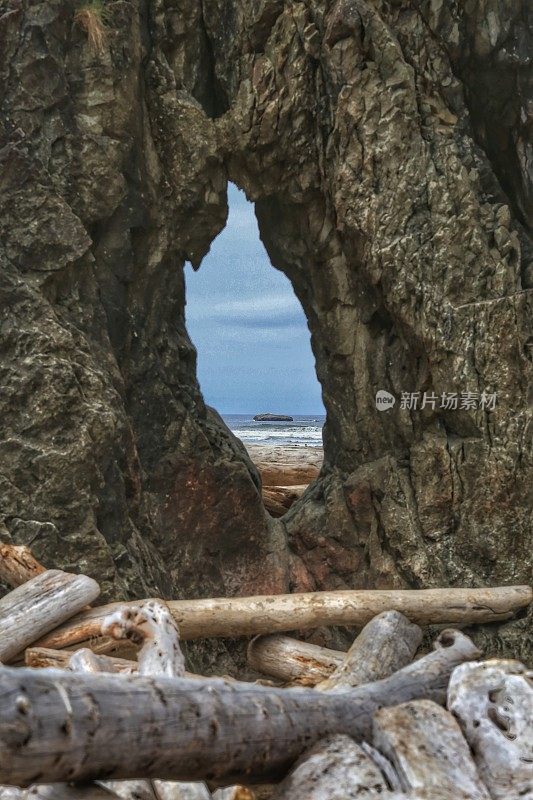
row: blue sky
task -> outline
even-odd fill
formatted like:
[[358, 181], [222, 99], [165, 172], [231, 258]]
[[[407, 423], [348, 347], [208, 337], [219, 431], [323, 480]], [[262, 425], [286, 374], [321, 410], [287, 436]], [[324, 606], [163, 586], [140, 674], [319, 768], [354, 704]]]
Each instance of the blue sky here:
[[229, 216], [227, 226], [213, 243], [199, 270], [195, 273], [189, 264], [186, 268], [186, 322], [188, 331], [198, 351], [198, 375], [204, 398], [221, 413], [257, 413], [268, 411], [291, 414], [312, 414], [323, 413], [319, 384], [316, 377], [309, 332], [303, 311], [286, 276], [272, 266], [261, 242], [253, 207], [242, 192], [230, 183], [228, 192]]

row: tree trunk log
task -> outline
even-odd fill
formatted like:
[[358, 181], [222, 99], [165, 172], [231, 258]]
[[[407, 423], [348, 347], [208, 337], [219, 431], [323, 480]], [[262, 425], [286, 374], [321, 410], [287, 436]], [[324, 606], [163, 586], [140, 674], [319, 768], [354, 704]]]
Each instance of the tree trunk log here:
[[413, 624], [402, 614], [396, 611], [387, 611], [375, 617], [365, 626], [350, 648], [342, 665], [337, 668], [328, 679], [318, 684], [317, 689], [322, 691], [332, 689], [339, 690], [345, 687], [354, 687], [372, 681], [387, 677], [412, 661], [422, 640], [422, 631], [418, 626]]
[[[275, 800], [353, 800], [377, 797], [388, 790], [389, 786], [380, 768], [362, 748], [347, 736], [335, 736], [318, 743], [313, 750], [302, 758], [275, 795]], [[339, 691], [369, 681], [385, 678], [412, 661], [422, 637], [422, 630], [397, 611], [388, 611], [379, 615], [369, 622], [357, 638], [345, 657], [344, 663], [333, 672], [329, 679], [316, 686], [318, 691]]]
[[12, 587], [17, 587], [33, 578], [45, 571], [45, 569], [33, 556], [30, 550], [25, 546], [17, 546], [4, 543], [0, 543], [0, 581]]
[[339, 694], [300, 689], [275, 689], [219, 680], [201, 682], [186, 680], [113, 675], [79, 675], [50, 670], [0, 668], [0, 782], [22, 785], [32, 782], [150, 777], [183, 780], [223, 780], [230, 783], [264, 782], [283, 773], [305, 749], [321, 738], [340, 732], [359, 739], [370, 736], [373, 715], [378, 708], [424, 697], [443, 702], [452, 668], [480, 654], [470, 640], [457, 631], [442, 632], [437, 650], [386, 679]]
[[152, 782], [158, 800], [211, 800], [212, 796], [209, 790], [205, 784], [201, 782], [182, 782], [154, 780]]
[[[362, 627], [379, 613], [388, 610], [398, 610], [416, 624], [473, 624], [510, 619], [518, 610], [527, 606], [533, 598], [531, 587], [526, 586], [464, 589], [456, 588], [417, 590], [375, 590], [345, 591], [235, 598], [165, 601], [179, 627], [181, 638], [185, 640], [217, 636], [230, 637], [273, 633], [301, 629], [311, 629], [325, 625], [346, 625]], [[99, 635], [102, 619], [129, 604], [117, 603], [84, 612], [36, 644], [43, 647], [63, 648]], [[143, 606], [148, 601], [135, 602], [135, 606]]]
[[87, 576], [69, 574], [61, 571], [49, 570], [38, 575], [0, 599], [0, 661], [7, 661], [22, 652], [24, 648], [78, 612], [99, 596], [100, 590], [98, 584]]
[[533, 798], [533, 690], [531, 682], [533, 674], [518, 662], [510, 660], [495, 660], [461, 666], [453, 672], [448, 692], [448, 707], [457, 719], [472, 750], [481, 777], [487, 786], [494, 800], [507, 800], [511, 798]]
[[[111, 635], [115, 639], [127, 639], [142, 645], [138, 655], [138, 674], [176, 678], [185, 676], [185, 665], [179, 642], [179, 631], [168, 609], [160, 603], [152, 602], [141, 608], [136, 607], [116, 611], [102, 622], [102, 633]], [[136, 794], [134, 784], [145, 794], [151, 796], [157, 800], [210, 800], [211, 794], [204, 783], [190, 783], [147, 780], [143, 781], [112, 781], [108, 785], [128, 800], [135, 800]], [[94, 667], [93, 671], [99, 671], [99, 660], [105, 657], [93, 655], [93, 660], [85, 662], [88, 669]], [[70, 658], [71, 664], [75, 664], [80, 652], [92, 651], [79, 651]]]
[[213, 800], [254, 800], [254, 793], [246, 787], [242, 786], [234, 786], [216, 790], [213, 794]]
[[282, 680], [307, 686], [313, 686], [326, 678], [343, 663], [346, 653], [329, 649], [297, 640], [293, 638], [281, 635], [274, 634], [253, 639], [248, 646], [247, 657], [248, 664], [257, 671]]
[[[30, 667], [37, 668], [49, 668], [68, 669], [70, 660], [74, 654], [81, 651], [87, 650], [89, 648], [80, 648], [74, 651], [68, 650], [58, 650], [36, 647], [30, 647], [25, 650], [25, 664]], [[131, 660], [103, 655], [91, 651], [98, 659], [102, 672], [125, 674], [131, 674], [138, 672], [138, 662]], [[203, 680], [207, 680], [204, 676], [185, 671], [184, 677], [192, 679]]]
[[374, 742], [377, 748], [391, 760], [398, 774], [404, 791], [415, 791], [437, 797], [443, 796], [461, 800], [490, 800], [489, 795], [478, 774], [468, 746], [458, 725], [451, 715], [440, 706], [428, 700], [421, 699], [391, 708], [384, 708], [378, 711], [374, 718]]
[[55, 784], [35, 785], [26, 791], [26, 800], [118, 800], [118, 795], [106, 788], [98, 784], [77, 785], [65, 783], [53, 783]]
[[388, 786], [380, 769], [353, 739], [345, 735], [335, 735], [322, 740], [304, 755], [281, 785], [274, 795], [274, 800], [368, 800], [387, 797]]
[[126, 639], [142, 645], [138, 655], [138, 671], [140, 675], [183, 677], [185, 673], [185, 665], [179, 642], [179, 630], [168, 608], [153, 600], [142, 607], [124, 608], [116, 611], [103, 621], [101, 632], [116, 639]]

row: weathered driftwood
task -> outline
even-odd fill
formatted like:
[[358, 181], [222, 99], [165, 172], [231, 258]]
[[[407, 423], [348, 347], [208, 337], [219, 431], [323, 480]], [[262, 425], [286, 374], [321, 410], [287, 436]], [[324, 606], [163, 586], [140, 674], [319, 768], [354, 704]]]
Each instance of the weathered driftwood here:
[[[380, 767], [362, 747], [347, 736], [335, 736], [318, 743], [309, 754], [305, 754], [282, 784], [275, 796], [275, 800], [347, 800], [362, 798], [373, 798], [386, 791], [389, 787]], [[368, 623], [357, 638], [345, 657], [344, 663], [333, 672], [329, 679], [318, 684], [317, 691], [339, 691], [362, 683], [387, 677], [412, 661], [422, 637], [422, 631], [397, 611], [388, 611], [379, 615]], [[379, 652], [383, 651], [383, 659], [379, 659]], [[389, 772], [394, 771], [389, 764]]]
[[126, 780], [122, 781], [106, 781], [97, 784], [102, 786], [109, 791], [113, 793], [122, 800], [158, 800], [151, 781], [147, 780]]
[[319, 692], [303, 689], [276, 689], [236, 682], [187, 680], [113, 675], [87, 675], [49, 670], [0, 668], [0, 782], [23, 785], [39, 775], [42, 782], [107, 778], [150, 778], [183, 780], [225, 780], [232, 783], [259, 781], [282, 774], [304, 750], [320, 739], [339, 732], [360, 739], [370, 736], [373, 715], [378, 708], [426, 696], [444, 703], [450, 673], [455, 666], [480, 654], [470, 640], [458, 631], [443, 631], [439, 649], [387, 678], [343, 693]]
[[8, 661], [17, 655], [27, 646], [75, 614], [92, 601], [97, 598], [100, 592], [98, 584], [87, 576], [69, 574], [61, 571], [49, 570], [34, 577], [0, 599], [0, 661]]
[[411, 662], [422, 640], [422, 630], [416, 625], [411, 623], [403, 614], [393, 610], [381, 613], [369, 622], [363, 629], [350, 648], [342, 665], [333, 672], [330, 677], [317, 685], [317, 689], [338, 691], [345, 687], [355, 686], [386, 677]]
[[102, 626], [102, 633], [117, 639], [126, 638], [141, 646], [138, 656], [138, 674], [174, 677], [183, 677], [185, 673], [185, 663], [179, 644], [179, 632], [175, 622], [168, 608], [160, 603], [153, 601], [141, 607], [133, 607], [117, 610], [104, 620]]
[[27, 793], [27, 789], [22, 789], [18, 787], [12, 786], [6, 786], [0, 785], [0, 800], [26, 800]]
[[0, 542], [0, 581], [12, 587], [16, 587], [45, 571], [45, 569], [33, 556], [28, 547], [22, 545], [18, 546]]
[[[103, 790], [113, 793], [122, 800], [158, 800], [151, 782], [147, 780], [129, 780], [125, 781], [109, 781], [98, 784], [92, 783], [86, 785], [97, 790], [100, 786]], [[112, 666], [111, 659], [95, 654], [87, 648], [83, 648], [70, 655], [68, 666], [70, 670], [87, 674], [99, 674], [105, 672], [115, 672], [114, 668], [108, 671], [107, 667]], [[64, 788], [67, 784], [54, 784]]]
[[388, 790], [388, 786], [379, 768], [353, 739], [345, 735], [334, 735], [321, 741], [303, 756], [280, 786], [274, 796], [276, 800], [364, 800], [386, 796]]
[[338, 667], [343, 663], [346, 653], [329, 649], [278, 634], [263, 636], [253, 639], [248, 646], [247, 657], [248, 663], [254, 670], [288, 682], [309, 686], [315, 685], [326, 678]]
[[[464, 589], [456, 588], [417, 590], [373, 590], [345, 591], [235, 598], [165, 601], [179, 627], [181, 639], [265, 634], [300, 629], [310, 629], [324, 625], [347, 625], [361, 627], [382, 611], [396, 609], [417, 624], [479, 623], [510, 619], [516, 612], [530, 603], [533, 596], [531, 588], [526, 586]], [[99, 635], [102, 618], [128, 604], [112, 604], [87, 611], [36, 643], [40, 646], [60, 649]], [[147, 601], [141, 601], [134, 605], [143, 606]]]
[[[185, 676], [185, 662], [179, 643], [179, 631], [167, 607], [155, 601], [147, 604], [142, 608], [129, 608], [116, 611], [102, 622], [102, 632], [111, 636], [115, 639], [128, 639], [142, 645], [138, 655], [138, 671], [140, 675], [163, 676], [174, 678]], [[158, 800], [210, 800], [211, 795], [205, 784], [164, 781], [111, 781], [107, 785], [127, 800], [138, 797], [140, 793], [147, 795], [151, 794]], [[71, 664], [76, 657], [76, 653], [71, 659]], [[94, 656], [96, 660], [103, 656]]]
[[510, 660], [494, 660], [480, 663], [473, 663], [453, 671], [448, 692], [448, 707], [457, 719], [472, 750], [481, 777], [495, 800], [507, 800], [511, 798], [533, 798], [533, 673], [519, 662]]
[[213, 794], [213, 800], [254, 800], [254, 793], [249, 788], [242, 786], [234, 786], [216, 790]]
[[183, 782], [152, 780], [157, 800], [211, 800], [212, 796], [209, 790], [205, 784], [200, 782]]
[[26, 793], [26, 800], [118, 800], [118, 796], [108, 789], [102, 786], [93, 783], [82, 785], [78, 784], [60, 783], [54, 784], [34, 785], [29, 788]]
[[374, 717], [374, 744], [393, 764], [398, 774], [404, 791], [414, 791], [429, 793], [437, 798], [441, 796], [456, 800], [490, 800], [489, 795], [478, 774], [468, 746], [456, 721], [445, 709], [431, 701], [423, 699], [379, 710]]
[[[72, 666], [72, 660], [79, 653], [83, 653], [87, 649], [81, 649], [73, 652], [64, 650], [48, 650], [44, 648], [28, 648], [25, 652], [25, 661], [26, 665], [36, 668], [65, 668]], [[130, 674], [137, 672], [138, 666], [137, 662], [129, 660], [97, 654], [92, 651], [90, 651], [94, 657], [98, 660], [99, 667], [98, 671], [121, 674]], [[76, 660], [73, 664], [76, 665]]]

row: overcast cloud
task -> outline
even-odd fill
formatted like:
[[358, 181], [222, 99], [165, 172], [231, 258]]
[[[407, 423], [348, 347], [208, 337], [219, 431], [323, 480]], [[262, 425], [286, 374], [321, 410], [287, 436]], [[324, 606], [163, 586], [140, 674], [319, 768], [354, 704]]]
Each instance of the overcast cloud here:
[[188, 331], [198, 351], [198, 371], [200, 384], [206, 401], [222, 413], [257, 413], [263, 411], [299, 414], [323, 413], [319, 384], [316, 378], [309, 332], [303, 311], [287, 278], [272, 266], [260, 240], [253, 207], [236, 187], [229, 185], [229, 219], [226, 227], [213, 243], [198, 272], [194, 272], [189, 264], [186, 270], [187, 294], [186, 318]]

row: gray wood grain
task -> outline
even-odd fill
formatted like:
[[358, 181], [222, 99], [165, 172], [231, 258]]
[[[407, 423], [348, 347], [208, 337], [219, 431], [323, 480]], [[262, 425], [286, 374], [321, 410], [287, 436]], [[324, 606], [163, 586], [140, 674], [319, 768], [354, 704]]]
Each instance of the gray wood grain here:
[[32, 578], [0, 599], [0, 661], [5, 662], [15, 657], [29, 645], [77, 613], [100, 595], [100, 589], [95, 580], [83, 575], [75, 575], [56, 570], [48, 570]]
[[374, 720], [374, 745], [391, 760], [399, 776], [403, 790], [427, 793], [438, 797], [440, 793], [460, 800], [490, 800], [489, 794], [478, 774], [469, 748], [456, 721], [444, 708], [428, 700], [419, 700], [388, 708], [383, 708], [376, 713]]
[[311, 744], [329, 735], [341, 733], [357, 739], [370, 737], [373, 714], [381, 707], [424, 697], [444, 702], [450, 674], [455, 666], [480, 654], [469, 639], [457, 631], [443, 631], [439, 649], [384, 680], [339, 693], [297, 689], [274, 689], [245, 683], [112, 675], [84, 675], [51, 670], [0, 668], [0, 782], [18, 784], [72, 780], [148, 778], [183, 780], [224, 780], [229, 783], [249, 783], [281, 775]]
[[[215, 636], [245, 636], [315, 628], [325, 625], [346, 625], [362, 627], [378, 614], [384, 611], [395, 609], [417, 624], [470, 624], [510, 619], [520, 609], [532, 603], [533, 593], [530, 586], [506, 586], [485, 588], [444, 588], [421, 590], [350, 590], [283, 595], [170, 601], [165, 601], [179, 627], [181, 638], [185, 640]], [[101, 621], [110, 613], [129, 604], [116, 603], [85, 612], [38, 642], [39, 646], [60, 649], [100, 635]], [[144, 600], [134, 603], [141, 606], [150, 601]]]
[[248, 647], [247, 656], [248, 664], [256, 671], [285, 681], [307, 686], [312, 686], [327, 678], [335, 669], [343, 664], [346, 653], [329, 649], [278, 634], [253, 638]]
[[473, 752], [478, 769], [494, 800], [506, 800], [517, 797], [521, 800], [533, 800], [533, 672], [517, 661], [500, 659], [466, 665], [453, 671], [448, 691], [448, 707], [454, 714]]
[[318, 690], [338, 690], [344, 687], [355, 686], [387, 677], [412, 661], [421, 642], [423, 633], [420, 627], [412, 623], [400, 612], [392, 610], [378, 615], [364, 627], [348, 651], [343, 662], [328, 678], [317, 685]]
[[[388, 792], [389, 785], [380, 767], [361, 746], [346, 736], [333, 736], [322, 741], [302, 757], [274, 794], [274, 800], [370, 800], [381, 797]], [[345, 656], [343, 663], [337, 667], [327, 680], [321, 682], [316, 686], [317, 691], [341, 691], [374, 680], [386, 678], [412, 661], [422, 637], [422, 630], [398, 612], [389, 610], [377, 616], [365, 626]]]

